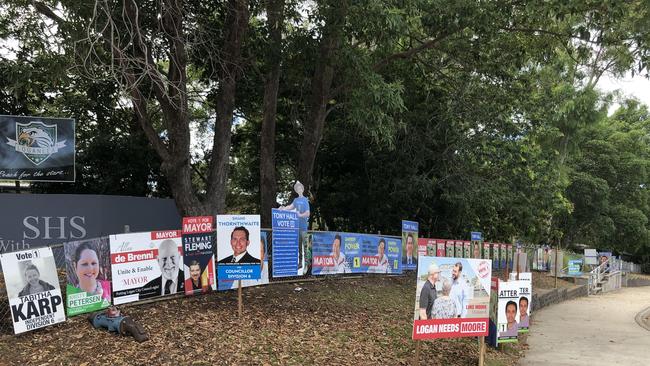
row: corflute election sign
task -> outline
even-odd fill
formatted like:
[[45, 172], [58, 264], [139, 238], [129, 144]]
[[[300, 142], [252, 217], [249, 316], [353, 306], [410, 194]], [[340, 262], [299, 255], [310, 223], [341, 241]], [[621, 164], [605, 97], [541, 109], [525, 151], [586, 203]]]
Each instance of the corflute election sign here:
[[12, 317], [15, 335], [21, 333], [65, 321], [63, 300], [58, 280], [54, 258], [51, 249], [48, 247], [32, 250], [3, 254], [1, 260]]

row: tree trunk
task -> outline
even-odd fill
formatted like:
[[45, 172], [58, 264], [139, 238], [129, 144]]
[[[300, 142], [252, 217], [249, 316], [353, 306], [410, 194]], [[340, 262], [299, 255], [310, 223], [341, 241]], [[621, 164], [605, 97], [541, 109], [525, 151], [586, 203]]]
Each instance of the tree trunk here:
[[317, 152], [323, 135], [327, 111], [327, 106], [331, 96], [332, 84], [337, 51], [340, 46], [342, 34], [347, 12], [347, 1], [342, 1], [332, 5], [327, 10], [326, 23], [323, 30], [323, 35], [319, 47], [319, 58], [312, 79], [311, 96], [308, 115], [304, 126], [303, 137], [300, 148], [298, 168], [298, 178], [305, 187], [305, 192], [314, 195], [312, 191], [314, 169]]
[[269, 62], [269, 70], [266, 75], [264, 95], [264, 106], [260, 140], [260, 183], [261, 223], [263, 227], [271, 227], [271, 209], [277, 206], [276, 198], [277, 192], [277, 183], [275, 163], [275, 140], [277, 105], [277, 100], [281, 68], [281, 60], [282, 34], [284, 19], [284, 0], [268, 0], [267, 9], [269, 35], [268, 50]]
[[227, 32], [224, 46], [219, 85], [219, 90], [216, 97], [216, 110], [217, 114], [213, 144], [212, 157], [209, 168], [209, 175], [207, 188], [206, 209], [209, 214], [225, 213], [231, 141], [233, 116], [237, 81], [241, 72], [241, 51], [244, 38], [248, 29], [249, 17], [249, 5], [247, 0], [229, 0], [229, 13], [226, 20], [226, 26]]

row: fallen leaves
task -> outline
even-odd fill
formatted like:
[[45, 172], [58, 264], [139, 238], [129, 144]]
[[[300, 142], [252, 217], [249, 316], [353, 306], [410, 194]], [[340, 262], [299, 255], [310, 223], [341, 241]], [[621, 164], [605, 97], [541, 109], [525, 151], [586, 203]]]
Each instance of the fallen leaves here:
[[[242, 319], [237, 318], [237, 295], [235, 291], [214, 293], [190, 298], [181, 298], [140, 305], [123, 306], [122, 311], [142, 324], [150, 335], [150, 340], [141, 344], [130, 338], [94, 329], [83, 315], [71, 319], [65, 323], [29, 333], [19, 337], [1, 336], [0, 341], [3, 361], [9, 364], [88, 365], [101, 364], [212, 365], [286, 365], [407, 365], [413, 360], [415, 344], [411, 339], [413, 302], [415, 298], [415, 277], [411, 274], [403, 277], [384, 277], [374, 276], [361, 279], [335, 279], [313, 282], [289, 283], [244, 289], [244, 314]], [[421, 364], [469, 365], [478, 363], [478, 344], [475, 337], [421, 342]], [[499, 365], [513, 365], [518, 356], [488, 349], [488, 359], [499, 359]], [[298, 286], [303, 291], [293, 291]]]

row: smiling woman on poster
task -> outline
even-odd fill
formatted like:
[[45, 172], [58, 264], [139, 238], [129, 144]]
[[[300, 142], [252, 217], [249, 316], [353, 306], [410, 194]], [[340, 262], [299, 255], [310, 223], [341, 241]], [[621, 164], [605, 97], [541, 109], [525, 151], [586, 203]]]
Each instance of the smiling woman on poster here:
[[24, 274], [26, 284], [24, 288], [20, 291], [19, 295], [20, 297], [47, 291], [55, 290], [55, 287], [48, 283], [44, 281], [40, 280], [40, 272], [36, 266], [32, 264], [30, 264], [25, 267]]
[[101, 295], [102, 298], [110, 301], [111, 297], [110, 282], [99, 280], [98, 276], [100, 272], [99, 257], [97, 251], [87, 243], [83, 243], [76, 247], [74, 258], [74, 267], [78, 282], [75, 286], [81, 290], [91, 295]]
[[382, 237], [379, 241], [378, 246], [378, 260], [377, 273], [390, 273], [390, 268], [388, 258], [386, 254], [385, 253], [385, 248], [386, 244], [384, 239]]

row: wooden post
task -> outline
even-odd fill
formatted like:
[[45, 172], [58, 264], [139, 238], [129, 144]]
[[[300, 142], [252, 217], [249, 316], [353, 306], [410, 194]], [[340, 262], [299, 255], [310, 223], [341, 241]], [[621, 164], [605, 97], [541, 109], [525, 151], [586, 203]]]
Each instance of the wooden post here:
[[507, 244], [506, 246], [506, 269], [504, 277], [504, 280], [507, 280], [509, 275], [509, 255], [511, 255], [508, 250]]
[[241, 320], [243, 311], [242, 290], [242, 284], [241, 280], [238, 280], [238, 311], [239, 317]]
[[484, 366], [485, 356], [485, 338], [484, 336], [480, 336], [479, 338], [478, 336], [479, 348], [479, 361], [478, 365], [480, 366]]
[[559, 245], [559, 241], [558, 239], [558, 244], [556, 247], [555, 252], [554, 269], [555, 279], [555, 283], [554, 287], [557, 288], [558, 270], [558, 255]]
[[420, 346], [421, 341], [415, 340], [416, 345], [415, 352], [415, 356], [413, 360], [413, 365], [415, 366], [419, 366], [419, 362]]

